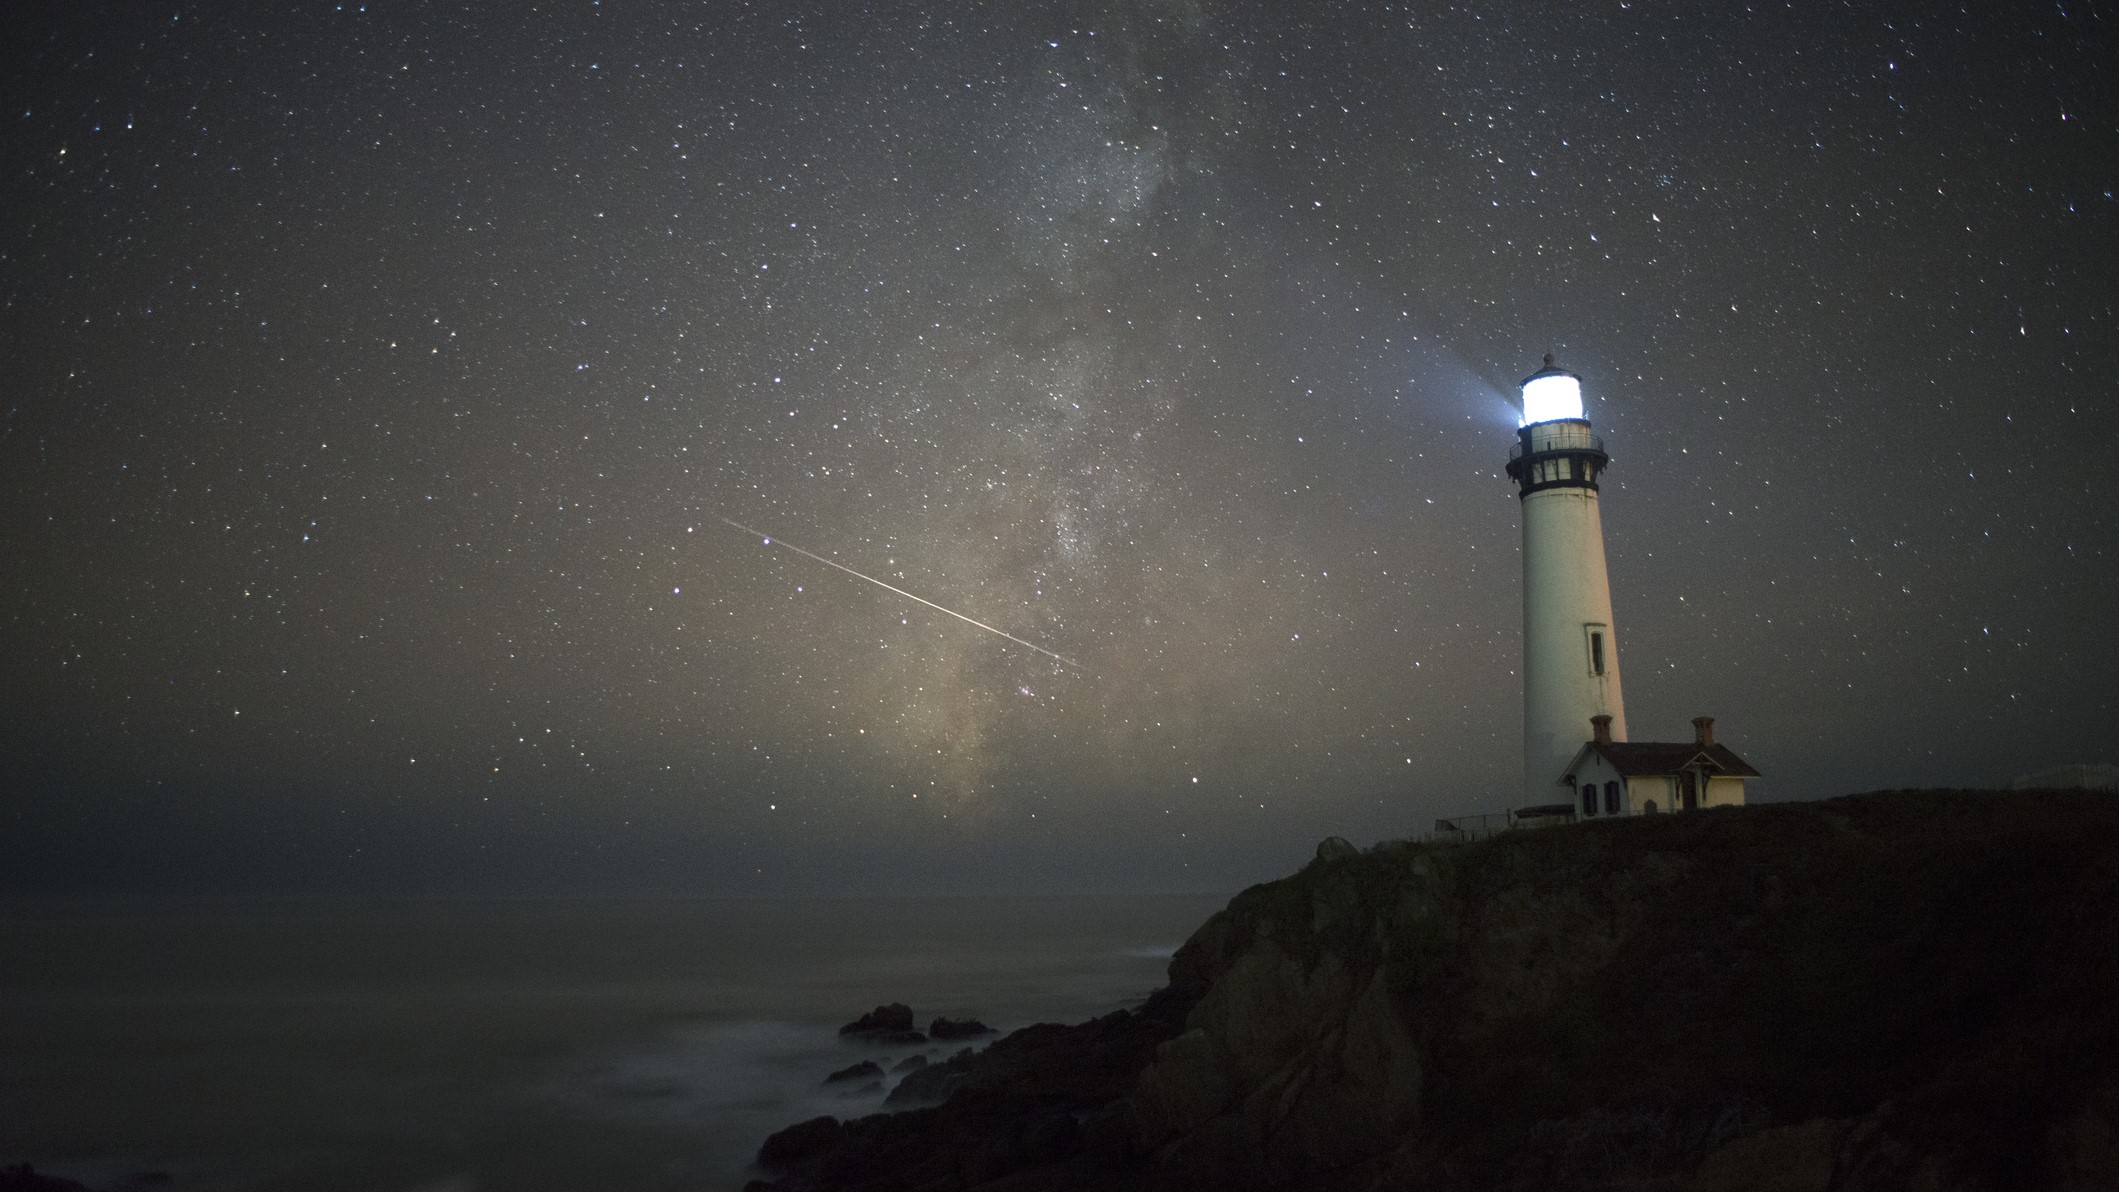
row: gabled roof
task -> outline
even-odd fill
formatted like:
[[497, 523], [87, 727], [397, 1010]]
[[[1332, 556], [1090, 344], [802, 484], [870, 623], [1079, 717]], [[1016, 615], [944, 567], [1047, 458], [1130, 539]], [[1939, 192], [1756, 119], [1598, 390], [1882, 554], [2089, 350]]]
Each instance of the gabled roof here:
[[1643, 742], [1592, 742], [1585, 744], [1568, 766], [1572, 773], [1590, 752], [1598, 753], [1620, 774], [1625, 777], [1673, 775], [1697, 764], [1714, 773], [1738, 777], [1759, 777], [1760, 773], [1725, 746], [1718, 744], [1703, 746], [1695, 742], [1675, 743]]

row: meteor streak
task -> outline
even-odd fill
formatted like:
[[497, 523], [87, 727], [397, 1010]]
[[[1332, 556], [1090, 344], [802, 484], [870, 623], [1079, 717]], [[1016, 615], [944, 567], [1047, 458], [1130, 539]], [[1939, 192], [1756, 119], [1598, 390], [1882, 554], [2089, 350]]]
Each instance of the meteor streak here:
[[783, 540], [776, 541], [769, 535], [722, 516], [721, 521], [741, 531], [759, 537], [765, 545], [776, 545], [890, 591], [1054, 659], [1075, 670], [1083, 670], [1079, 663], [992, 626], [913, 594]]

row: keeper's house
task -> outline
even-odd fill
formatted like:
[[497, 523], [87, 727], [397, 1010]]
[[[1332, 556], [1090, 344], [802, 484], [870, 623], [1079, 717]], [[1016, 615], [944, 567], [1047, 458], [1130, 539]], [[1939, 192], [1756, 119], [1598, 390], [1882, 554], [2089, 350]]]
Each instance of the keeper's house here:
[[1582, 746], [1558, 781], [1572, 789], [1576, 819], [1692, 810], [1707, 807], [1744, 805], [1746, 781], [1759, 777], [1759, 772], [1714, 739], [1712, 717], [1694, 718], [1696, 737], [1692, 743], [1632, 742], [1611, 740], [1611, 716], [1592, 716], [1593, 738]]

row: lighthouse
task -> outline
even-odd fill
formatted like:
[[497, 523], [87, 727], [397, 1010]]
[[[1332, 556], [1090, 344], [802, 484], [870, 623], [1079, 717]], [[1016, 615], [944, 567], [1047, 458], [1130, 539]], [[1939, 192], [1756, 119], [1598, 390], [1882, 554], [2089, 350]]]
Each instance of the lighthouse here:
[[1506, 472], [1518, 486], [1522, 515], [1523, 596], [1524, 785], [1528, 805], [1545, 805], [1572, 795], [1559, 785], [1591, 732], [1592, 717], [1610, 717], [1596, 727], [1599, 736], [1618, 743], [1628, 740], [1600, 513], [1598, 483], [1609, 460], [1584, 413], [1579, 376], [1559, 367], [1547, 354], [1543, 368], [1521, 382], [1522, 418]]

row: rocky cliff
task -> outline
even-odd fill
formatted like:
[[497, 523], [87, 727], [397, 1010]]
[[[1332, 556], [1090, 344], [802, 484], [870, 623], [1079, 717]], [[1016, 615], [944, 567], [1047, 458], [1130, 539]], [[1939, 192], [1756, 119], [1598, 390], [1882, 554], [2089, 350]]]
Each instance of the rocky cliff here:
[[1327, 848], [1300, 874], [1244, 892], [1199, 930], [1170, 963], [1170, 984], [1141, 1008], [1077, 1027], [1039, 1026], [937, 1067], [926, 1086], [947, 1094], [941, 1105], [841, 1124], [824, 1118], [776, 1136], [765, 1151], [773, 1187], [795, 1190], [1282, 1189], [2107, 1189], [2119, 1187], [2119, 799], [2087, 792], [1928, 792], [1598, 822], [1510, 834], [1470, 845]]

